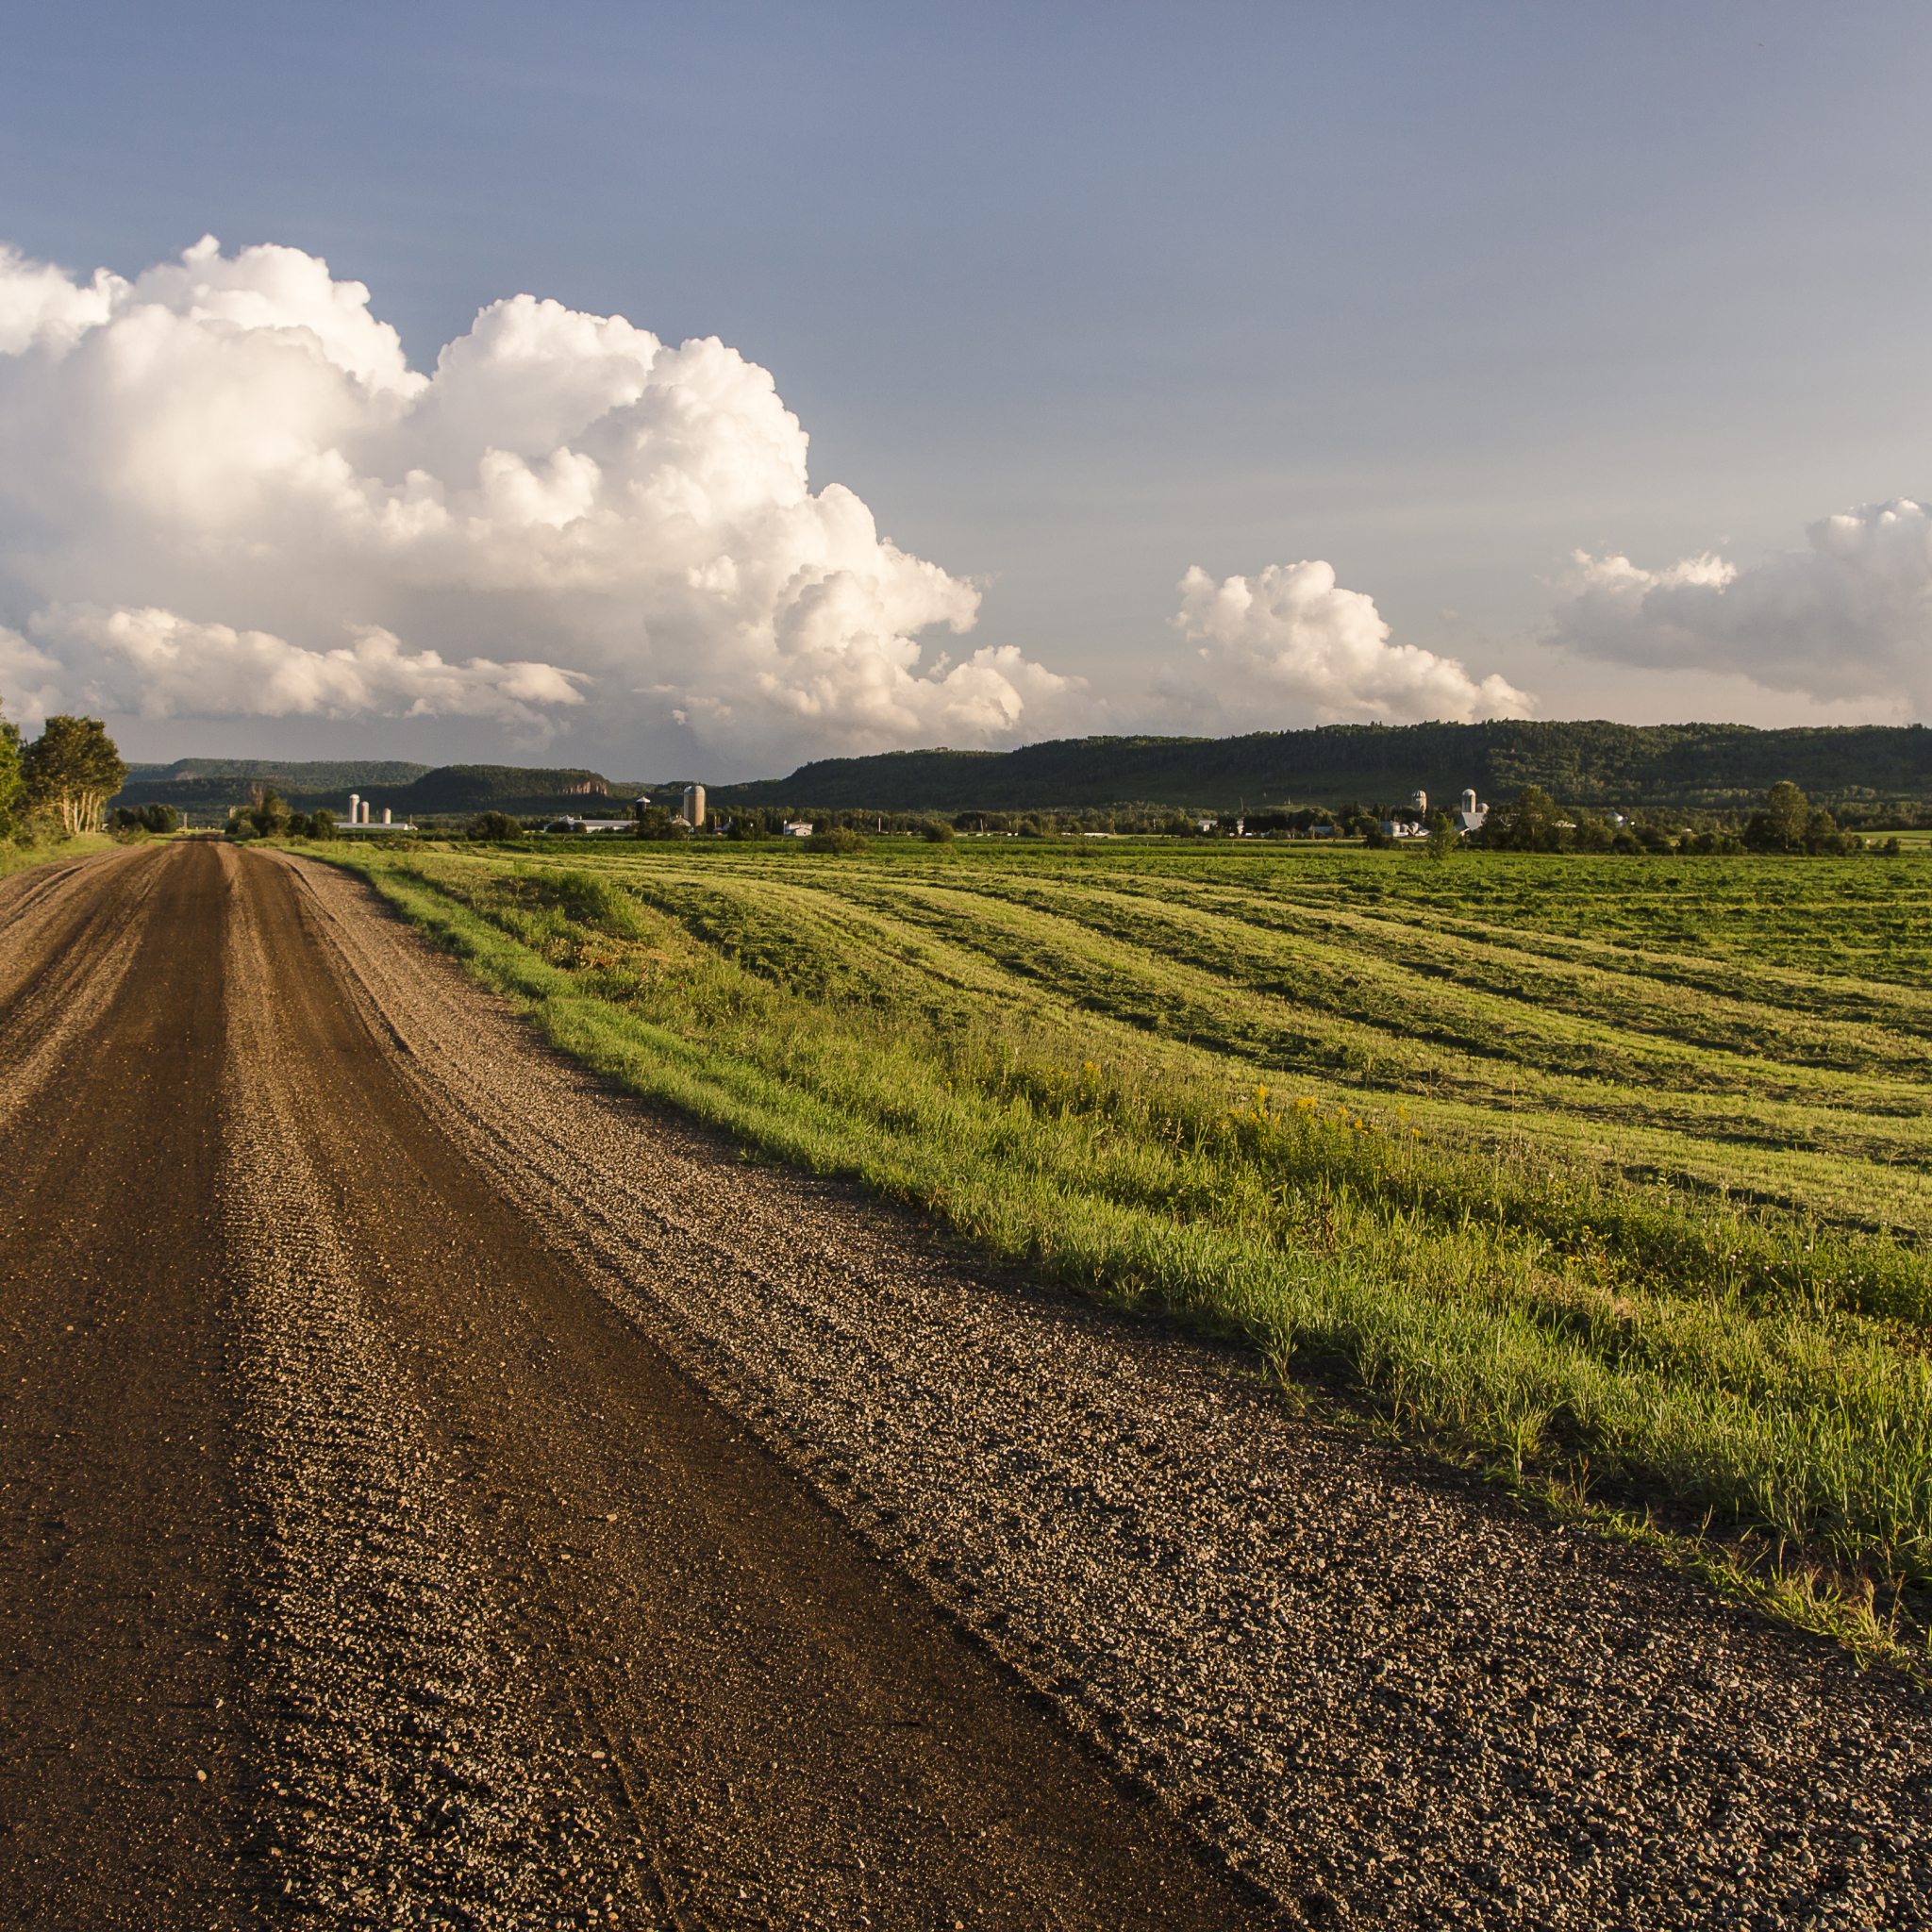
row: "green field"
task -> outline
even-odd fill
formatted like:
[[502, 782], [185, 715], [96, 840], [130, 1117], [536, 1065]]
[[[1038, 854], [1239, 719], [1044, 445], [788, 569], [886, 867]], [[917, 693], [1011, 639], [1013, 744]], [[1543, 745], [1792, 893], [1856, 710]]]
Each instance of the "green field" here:
[[726, 843], [357, 854], [347, 859], [530, 1012], [547, 1036], [632, 1087], [724, 1125], [769, 1156], [847, 1175], [942, 1216], [968, 1238], [1108, 1300], [1160, 1307], [1254, 1340], [1290, 1383], [1342, 1391], [1404, 1432], [1565, 1506], [1711, 1527], [1706, 1572], [1876, 1650], [1924, 1649], [1915, 1591], [1932, 1579], [1932, 862], [1902, 859], [1613, 859], [1088, 843], [1058, 846], [1005, 841], [878, 845], [858, 857]]

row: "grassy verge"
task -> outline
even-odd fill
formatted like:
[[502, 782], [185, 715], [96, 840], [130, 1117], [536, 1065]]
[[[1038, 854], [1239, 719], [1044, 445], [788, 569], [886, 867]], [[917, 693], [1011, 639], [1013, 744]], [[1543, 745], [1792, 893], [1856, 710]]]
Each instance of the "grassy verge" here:
[[57, 844], [22, 845], [9, 841], [0, 841], [0, 878], [54, 862], [67, 862], [114, 848], [115, 841], [107, 835], [83, 834], [70, 838]]
[[[521, 1003], [544, 1037], [627, 1088], [724, 1128], [770, 1158], [845, 1178], [933, 1213], [987, 1249], [1113, 1304], [1153, 1307], [1255, 1343], [1284, 1378], [1338, 1389], [1407, 1439], [1479, 1463], [1522, 1491], [1655, 1545], [1774, 1614], [1896, 1661], [1929, 1656], [1913, 1591], [1932, 1580], [1932, 1371], [1926, 1358], [1927, 1261], [1921, 1248], [1499, 1152], [1489, 1158], [1258, 1086], [1234, 1096], [1183, 1058], [1081, 1053], [1096, 1036], [966, 970], [914, 982], [872, 953], [850, 954], [836, 982], [744, 955], [742, 924], [666, 911], [620, 872], [414, 855], [343, 858], [487, 983]], [[771, 933], [796, 932], [803, 962], [830, 957], [781, 881], [768, 888]]]

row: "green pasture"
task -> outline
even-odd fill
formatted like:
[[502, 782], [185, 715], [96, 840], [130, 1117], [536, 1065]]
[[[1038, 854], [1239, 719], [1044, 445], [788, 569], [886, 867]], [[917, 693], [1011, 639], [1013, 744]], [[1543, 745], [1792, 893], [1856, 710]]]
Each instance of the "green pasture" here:
[[778, 845], [622, 843], [532, 852], [452, 848], [342, 857], [528, 1011], [547, 1036], [632, 1088], [725, 1126], [768, 1156], [850, 1176], [942, 1216], [967, 1237], [1108, 1300], [1158, 1307], [1254, 1341], [1287, 1377], [1344, 1387], [1406, 1432], [1531, 1485], [1688, 1512], [1767, 1554], [1757, 1590], [1792, 1598], [1794, 1563], [1835, 1577], [1834, 1610], [1806, 1583], [1807, 1618], [1844, 1628], [1847, 1586], [1868, 1647], [1917, 1643], [1909, 1590], [1932, 1580], [1932, 865], [1924, 858], [1643, 859], [1164, 845], [1149, 841], [880, 843], [855, 857]]

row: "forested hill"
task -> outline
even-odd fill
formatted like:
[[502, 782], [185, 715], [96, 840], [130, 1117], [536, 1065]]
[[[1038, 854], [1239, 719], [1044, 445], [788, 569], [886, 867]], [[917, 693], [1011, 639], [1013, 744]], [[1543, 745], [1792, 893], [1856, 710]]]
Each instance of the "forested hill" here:
[[279, 789], [327, 790], [374, 784], [407, 785], [433, 769], [418, 762], [373, 760], [304, 761], [256, 759], [181, 758], [166, 764], [129, 763], [128, 783], [149, 784], [203, 780], [273, 783]]
[[1341, 725], [1221, 739], [1124, 737], [1046, 741], [1004, 754], [930, 750], [808, 763], [784, 779], [718, 789], [717, 804], [784, 808], [1029, 810], [1142, 803], [1217, 810], [1368, 800], [1402, 803], [1419, 787], [1442, 803], [1473, 785], [1487, 803], [1538, 784], [1566, 805], [1740, 807], [1787, 778], [1818, 799], [1932, 800], [1932, 731], [1917, 725], [1762, 729], [1728, 724], [1635, 726], [1597, 722], [1494, 722], [1471, 724]]
[[416, 764], [341, 763], [275, 764], [268, 761], [193, 760], [167, 766], [134, 766], [115, 806], [166, 803], [195, 815], [225, 813], [232, 806], [249, 804], [257, 788], [270, 784], [295, 809], [327, 808], [343, 815], [350, 791], [358, 791], [377, 811], [391, 808], [399, 817], [462, 816], [492, 808], [522, 816], [603, 809], [603, 801], [613, 800], [619, 812], [627, 812], [635, 788], [615, 784], [595, 771], [491, 765], [427, 767]]

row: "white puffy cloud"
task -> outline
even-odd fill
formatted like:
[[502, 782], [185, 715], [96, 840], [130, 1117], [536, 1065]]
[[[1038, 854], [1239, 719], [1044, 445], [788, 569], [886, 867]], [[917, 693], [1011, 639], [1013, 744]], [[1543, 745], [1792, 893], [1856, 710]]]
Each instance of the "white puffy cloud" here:
[[1932, 510], [1906, 498], [1826, 518], [1807, 527], [1808, 548], [1741, 567], [1707, 553], [1654, 572], [1621, 557], [1575, 553], [1575, 568], [1555, 617], [1551, 641], [1611, 661], [1666, 670], [1691, 668], [1741, 675], [1771, 690], [1807, 693], [1821, 700], [1903, 697], [1923, 716], [1932, 709]]
[[1475, 680], [1459, 660], [1390, 641], [1391, 630], [1368, 594], [1339, 586], [1331, 564], [1306, 559], [1291, 566], [1271, 565], [1255, 577], [1233, 575], [1219, 583], [1196, 565], [1180, 580], [1181, 608], [1171, 623], [1195, 646], [1201, 671], [1169, 672], [1161, 691], [1168, 702], [1213, 718], [1244, 719], [1248, 726], [1311, 723], [1452, 721], [1527, 715], [1534, 700], [1495, 675]]
[[375, 712], [410, 717], [449, 716], [495, 720], [508, 727], [512, 741], [538, 750], [554, 735], [553, 708], [584, 704], [585, 675], [533, 661], [503, 663], [478, 658], [450, 665], [433, 651], [408, 653], [393, 634], [377, 626], [359, 626], [350, 643], [325, 651], [308, 650], [270, 633], [188, 621], [167, 610], [56, 607], [36, 616], [33, 631], [53, 648], [41, 656], [43, 665], [78, 664], [88, 673], [72, 699], [87, 709], [158, 719], [319, 716], [341, 719]]
[[0, 252], [0, 619], [15, 625], [0, 671], [9, 712], [77, 705], [148, 717], [395, 716], [493, 719], [517, 744], [589, 721], [607, 745], [675, 717], [714, 754], [748, 770], [777, 758], [929, 742], [1008, 742], [1078, 703], [1079, 687], [1007, 648], [929, 658], [921, 632], [973, 627], [979, 591], [880, 538], [867, 506], [842, 486], [809, 487], [806, 435], [765, 372], [713, 338], [669, 345], [628, 323], [520, 295], [487, 308], [426, 375], [409, 369], [397, 333], [370, 314], [368, 291], [298, 250], [264, 245], [225, 258], [211, 239], [129, 281], [102, 271], [88, 282]]
[[0, 713], [30, 736], [37, 735], [45, 717], [62, 709], [64, 701], [60, 681], [65, 668], [15, 629], [0, 625]]

